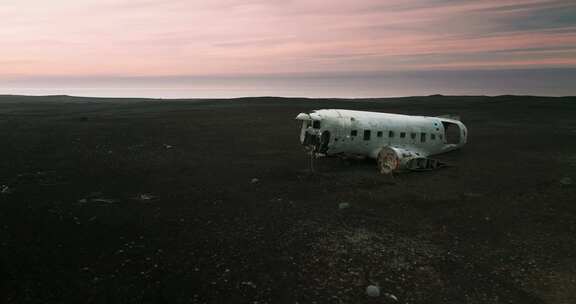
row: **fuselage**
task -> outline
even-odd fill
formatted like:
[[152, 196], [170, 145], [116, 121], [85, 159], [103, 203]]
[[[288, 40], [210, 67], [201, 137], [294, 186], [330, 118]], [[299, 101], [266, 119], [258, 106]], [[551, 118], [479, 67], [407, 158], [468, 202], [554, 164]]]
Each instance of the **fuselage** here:
[[467, 142], [467, 130], [463, 123], [458, 120], [448, 118], [404, 115], [374, 112], [359, 111], [336, 109], [324, 109], [298, 115], [297, 119], [303, 121], [300, 138], [302, 144], [314, 147], [316, 153], [327, 155], [356, 155], [376, 158], [380, 150], [384, 147], [394, 147], [411, 151], [420, 157], [424, 157], [449, 151], [459, 148]]

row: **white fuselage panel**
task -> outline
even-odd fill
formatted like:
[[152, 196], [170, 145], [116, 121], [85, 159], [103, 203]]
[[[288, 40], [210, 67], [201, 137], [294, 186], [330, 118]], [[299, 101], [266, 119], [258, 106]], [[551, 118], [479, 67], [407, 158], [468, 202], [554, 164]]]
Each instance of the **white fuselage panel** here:
[[[463, 146], [467, 139], [467, 131], [465, 126], [458, 120], [436, 117], [415, 116], [373, 112], [333, 109], [318, 110], [306, 115], [299, 114], [298, 119], [303, 121], [300, 139], [303, 144], [312, 143], [317, 146], [317, 152], [328, 155], [343, 154], [360, 155], [375, 158], [380, 150], [385, 146], [401, 148], [412, 151], [419, 156], [424, 157], [449, 151]], [[455, 128], [457, 140], [453, 140], [454, 136], [448, 134], [446, 127]]]

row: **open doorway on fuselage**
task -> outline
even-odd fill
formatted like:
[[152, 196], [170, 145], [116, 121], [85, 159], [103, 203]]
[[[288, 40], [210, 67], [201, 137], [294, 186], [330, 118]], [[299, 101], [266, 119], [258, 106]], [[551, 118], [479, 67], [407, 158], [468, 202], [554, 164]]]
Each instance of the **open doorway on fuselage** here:
[[330, 141], [331, 135], [329, 131], [323, 131], [321, 135], [320, 142], [318, 148], [318, 152], [321, 153], [326, 153], [328, 149], [328, 145]]
[[445, 134], [444, 135], [447, 144], [459, 144], [461, 141], [461, 132], [460, 128], [456, 123], [446, 122], [442, 122], [444, 129]]

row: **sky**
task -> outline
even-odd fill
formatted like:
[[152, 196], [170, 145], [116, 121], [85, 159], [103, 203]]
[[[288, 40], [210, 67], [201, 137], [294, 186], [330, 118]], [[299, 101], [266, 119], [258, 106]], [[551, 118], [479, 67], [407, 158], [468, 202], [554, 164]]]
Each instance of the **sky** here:
[[576, 95], [576, 3], [572, 0], [249, 0], [0, 0], [0, 94], [61, 94], [107, 96], [160, 97], [230, 97], [264, 95], [327, 97], [376, 97], [439, 94], [488, 94]]

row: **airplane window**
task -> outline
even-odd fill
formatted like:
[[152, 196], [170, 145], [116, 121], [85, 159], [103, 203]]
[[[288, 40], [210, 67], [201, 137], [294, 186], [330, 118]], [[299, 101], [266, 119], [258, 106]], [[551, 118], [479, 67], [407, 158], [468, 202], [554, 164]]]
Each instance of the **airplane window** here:
[[435, 140], [435, 136], [437, 136], [435, 134], [431, 134], [430, 137], [431, 140]]
[[389, 137], [392, 138], [394, 137], [394, 131], [389, 131]]
[[320, 121], [313, 121], [313, 128], [315, 129], [319, 129], [321, 128], [321, 124]]
[[382, 131], [378, 131], [377, 133], [377, 137], [382, 137], [383, 136], [383, 132]]
[[364, 130], [364, 134], [363, 138], [365, 141], [370, 140], [371, 135], [371, 131], [369, 130]]
[[351, 134], [349, 135], [353, 136], [357, 136], [357, 130], [351, 130]]
[[406, 136], [406, 132], [401, 132], [400, 135], [401, 138], [405, 138]]
[[421, 142], [425, 142], [426, 140], [426, 133], [421, 133]]
[[415, 133], [411, 133], [411, 137], [412, 139], [416, 139], [417, 134]]

